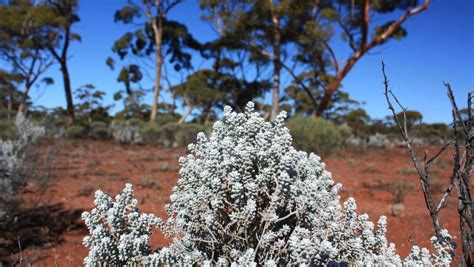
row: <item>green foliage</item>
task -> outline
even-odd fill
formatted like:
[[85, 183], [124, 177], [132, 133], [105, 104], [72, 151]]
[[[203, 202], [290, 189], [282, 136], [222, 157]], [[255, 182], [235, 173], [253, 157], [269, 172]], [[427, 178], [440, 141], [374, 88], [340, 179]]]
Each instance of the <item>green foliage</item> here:
[[178, 122], [181, 117], [179, 114], [158, 114], [155, 120], [155, 124], [156, 123], [161, 126], [171, 122]]
[[178, 130], [175, 135], [175, 143], [180, 147], [184, 147], [191, 143], [195, 143], [196, 141], [197, 134], [200, 132], [204, 132], [206, 130], [205, 129], [204, 125], [196, 123], [189, 123], [187, 124], [181, 124]]
[[415, 136], [419, 138], [424, 138], [428, 143], [435, 144], [441, 144], [445, 139], [449, 139], [453, 137], [453, 130], [443, 123], [437, 123], [429, 124], [423, 123], [415, 127], [412, 131]]
[[102, 102], [105, 92], [96, 89], [94, 85], [90, 84], [87, 84], [76, 89], [75, 94], [77, 101], [76, 107], [75, 105], [77, 119], [87, 121], [89, 122], [94, 120], [107, 121], [109, 120], [108, 110], [109, 110], [111, 106], [103, 106]]
[[114, 119], [117, 120], [127, 120], [133, 118], [142, 120], [146, 120], [149, 118], [150, 110], [150, 106], [142, 103], [145, 93], [143, 90], [136, 90], [131, 92], [124, 97], [122, 91], [117, 92], [114, 96], [114, 100], [118, 101], [123, 99], [124, 105], [124, 109], [115, 114]]
[[102, 121], [93, 121], [93, 122], [89, 124], [89, 136], [97, 140], [105, 140], [109, 138], [109, 132], [108, 127], [106, 123]]
[[105, 140], [109, 138], [109, 132], [107, 127], [99, 127], [97, 128], [91, 128], [89, 135], [94, 139], [99, 140]]
[[158, 144], [161, 139], [161, 137], [163, 133], [162, 128], [160, 123], [156, 122], [148, 122], [143, 125], [143, 126], [141, 130], [141, 134], [144, 142], [146, 143], [153, 144]]
[[106, 123], [102, 121], [94, 121], [90, 123], [89, 126], [91, 129], [94, 128], [107, 128], [107, 123]]
[[[122, 36], [116, 40], [112, 48], [112, 52], [124, 63], [125, 59], [127, 63], [122, 64], [119, 74], [118, 81], [124, 84], [125, 88], [119, 91], [115, 100], [124, 99], [127, 110], [120, 118], [127, 119], [133, 117], [138, 117], [137, 114], [146, 111], [149, 115], [150, 109], [145, 106], [133, 105], [133, 102], [138, 102], [141, 98], [140, 94], [144, 93], [141, 86], [144, 80], [144, 73], [150, 71], [147, 66], [129, 63], [131, 58], [140, 59], [154, 57], [160, 58], [161, 63], [157, 63], [152, 67], [161, 72], [162, 65], [167, 63], [172, 65], [175, 71], [188, 70], [192, 68], [191, 60], [192, 56], [191, 51], [199, 51], [201, 48], [199, 42], [195, 40], [185, 25], [176, 21], [167, 18], [167, 13], [181, 1], [132, 1], [127, 2], [122, 8], [116, 11], [114, 18], [114, 22], [135, 26], [134, 30], [127, 32]], [[107, 58], [106, 63], [110, 68], [114, 69], [117, 64], [113, 57]], [[156, 31], [160, 31], [161, 35], [156, 36]], [[120, 96], [126, 92], [127, 97]], [[153, 77], [157, 79], [159, 84], [161, 82], [159, 78]], [[155, 25], [156, 29], [152, 26]]]
[[[407, 126], [408, 129], [414, 128], [412, 127], [421, 123], [423, 117], [421, 113], [417, 111], [411, 110], [407, 110], [406, 112], [405, 110], [405, 114]], [[399, 119], [399, 120], [403, 122], [405, 118], [403, 112], [401, 112], [396, 115]]]
[[127, 121], [127, 124], [131, 126], [135, 126], [141, 128], [143, 126], [144, 122], [144, 121], [137, 118], [132, 118]]
[[12, 140], [16, 138], [17, 138], [17, 129], [15, 125], [14, 121], [12, 121], [0, 120], [0, 139], [5, 140]]
[[344, 120], [347, 124], [348, 126], [352, 128], [352, 129], [356, 135], [360, 135], [367, 134], [370, 121], [370, 117], [363, 108], [359, 108], [349, 112], [349, 113], [344, 116]]
[[[5, 103], [6, 97], [16, 101], [15, 109], [19, 103], [27, 104], [28, 96], [29, 92], [33, 85], [41, 81], [48, 85], [53, 83], [52, 78], [46, 77], [41, 80], [40, 78], [44, 73], [52, 64], [52, 60], [47, 49], [43, 44], [47, 39], [45, 32], [49, 32], [46, 21], [48, 16], [54, 16], [53, 11], [45, 6], [32, 4], [32, 1], [10, 1], [6, 4], [0, 5], [0, 56], [6, 65], [11, 67], [11, 71], [0, 70], [0, 109]], [[21, 93], [16, 89], [21, 87], [25, 89]]]
[[168, 123], [161, 128], [161, 137], [164, 147], [181, 147], [186, 146], [190, 143], [195, 142], [197, 133], [205, 131], [205, 126], [201, 124], [193, 123], [177, 124], [179, 123]]
[[[365, 55], [369, 50], [392, 40], [405, 38], [407, 33], [400, 23], [393, 21], [393, 13], [399, 10], [406, 10], [417, 5], [419, 1], [301, 1], [297, 0], [267, 1], [252, 0], [244, 1], [228, 1], [200, 0], [200, 6], [205, 12], [203, 17], [219, 31], [220, 38], [212, 43], [214, 53], [209, 52], [213, 57], [219, 59], [223, 53], [236, 53], [239, 60], [234, 66], [253, 64], [258, 73], [262, 68], [271, 65], [276, 76], [284, 70], [289, 72], [293, 79], [290, 86], [285, 89], [287, 97], [279, 100], [295, 104], [295, 113], [317, 114], [326, 118], [332, 118], [333, 112], [341, 113], [347, 104], [353, 104], [347, 94], [340, 92], [341, 82], [361, 56]], [[339, 58], [333, 46], [337, 41], [346, 42], [351, 53], [348, 58]], [[369, 3], [367, 17], [364, 17], [365, 3]], [[387, 34], [386, 29], [396, 26], [394, 32]], [[262, 81], [261, 76], [254, 79]], [[374, 17], [381, 18], [376, 20], [370, 19]], [[242, 55], [249, 55], [242, 60]], [[341, 39], [337, 33], [342, 33]]]
[[71, 125], [73, 126], [69, 126], [66, 130], [67, 137], [77, 139], [87, 138], [87, 128], [81, 125]]
[[181, 126], [177, 123], [169, 123], [162, 126], [162, 133], [161, 137], [163, 142], [163, 145], [166, 147], [176, 146], [175, 141], [176, 134], [180, 128]]
[[7, 118], [8, 116], [7, 112], [10, 107], [9, 113], [10, 111], [13, 119], [15, 112], [12, 110], [18, 110], [18, 105], [22, 102], [23, 94], [19, 91], [17, 87], [23, 80], [22, 75], [13, 72], [13, 73], [0, 68], [0, 118]]
[[342, 147], [344, 141], [350, 133], [350, 129], [346, 126], [336, 126], [333, 122], [312, 116], [306, 117], [299, 115], [288, 121], [288, 127], [293, 137], [293, 145], [297, 148], [309, 152], [313, 152], [324, 157], [339, 151]]

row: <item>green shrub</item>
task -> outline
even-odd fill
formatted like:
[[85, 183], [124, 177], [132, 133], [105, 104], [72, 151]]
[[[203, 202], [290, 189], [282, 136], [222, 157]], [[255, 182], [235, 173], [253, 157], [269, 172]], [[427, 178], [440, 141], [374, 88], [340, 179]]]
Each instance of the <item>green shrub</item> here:
[[178, 122], [180, 118], [180, 115], [176, 114], [175, 115], [167, 114], [158, 114], [154, 122], [161, 126], [165, 125], [165, 124], [174, 122]]
[[145, 123], [141, 129], [141, 134], [144, 142], [154, 144], [158, 143], [161, 139], [162, 133], [163, 135], [162, 127], [156, 122], [147, 122], [149, 123]]
[[108, 139], [110, 135], [109, 136], [108, 125], [103, 121], [94, 121], [89, 124], [89, 136], [94, 139], [100, 140], [104, 140]]
[[7, 120], [8, 118], [13, 121], [15, 118], [17, 111], [15, 110], [10, 110], [2, 108], [0, 108], [0, 120]]
[[90, 123], [89, 126], [91, 129], [96, 128], [107, 128], [108, 126], [106, 122], [102, 121], [94, 121]]
[[14, 121], [2, 121], [4, 120], [0, 121], [0, 139], [7, 140], [11, 140], [17, 138], [17, 129], [15, 125]]
[[175, 138], [176, 134], [180, 128], [180, 125], [177, 123], [166, 123], [162, 128], [162, 133], [160, 137], [162, 139], [163, 143], [164, 146], [167, 147], [175, 146]]
[[309, 152], [313, 152], [321, 156], [327, 156], [340, 150], [346, 137], [347, 137], [351, 130], [346, 126], [337, 126], [332, 122], [321, 118], [296, 116], [288, 121], [288, 127], [293, 137], [293, 145], [297, 148]]
[[132, 118], [126, 121], [129, 126], [136, 126], [141, 128], [144, 124], [145, 122], [143, 120], [136, 118]]
[[80, 125], [75, 125], [71, 126], [66, 129], [67, 137], [72, 138], [84, 138], [87, 136], [87, 132], [85, 127]]
[[105, 140], [109, 138], [109, 131], [107, 127], [103, 127], [101, 126], [99, 127], [95, 127], [90, 129], [89, 135], [94, 139], [99, 140]]
[[194, 123], [190, 123], [188, 124], [181, 124], [178, 130], [175, 135], [175, 144], [180, 147], [186, 146], [191, 143], [195, 143], [196, 141], [196, 137], [199, 132], [204, 132], [205, 130], [205, 126], [201, 124]]
[[343, 124], [338, 126], [338, 129], [343, 139], [343, 141], [350, 137], [353, 132], [352, 128], [346, 124]]

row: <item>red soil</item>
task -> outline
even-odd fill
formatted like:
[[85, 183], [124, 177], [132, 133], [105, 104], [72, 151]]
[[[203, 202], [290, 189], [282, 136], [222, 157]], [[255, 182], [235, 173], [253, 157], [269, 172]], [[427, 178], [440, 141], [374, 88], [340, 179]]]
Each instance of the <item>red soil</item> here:
[[[53, 166], [53, 177], [44, 193], [40, 194], [33, 190], [27, 190], [34, 185], [28, 185], [22, 194], [26, 204], [25, 208], [62, 204], [62, 211], [76, 211], [89, 210], [93, 207], [94, 191], [100, 189], [111, 195], [115, 195], [121, 191], [125, 183], [132, 183], [142, 211], [154, 213], [161, 217], [165, 217], [164, 205], [169, 202], [169, 196], [178, 176], [178, 157], [186, 154], [186, 149], [171, 149], [143, 146], [122, 146], [111, 141], [65, 140], [62, 148]], [[413, 244], [430, 248], [429, 238], [433, 235], [433, 228], [427, 212], [417, 176], [405, 150], [400, 148], [389, 149], [368, 149], [361, 151], [346, 150], [337, 155], [324, 159], [335, 181], [343, 184], [342, 201], [352, 196], [356, 199], [359, 213], [367, 213], [375, 223], [380, 215], [388, 215], [388, 240], [397, 244], [397, 252], [403, 256], [407, 255]], [[77, 223], [78, 227], [67, 229], [53, 242], [43, 242], [35, 247], [29, 246], [9, 258], [18, 260], [21, 255], [23, 263], [32, 262], [34, 266], [80, 266], [88, 251], [82, 244], [82, 237], [88, 233], [77, 216], [72, 219]], [[451, 163], [450, 155], [446, 154], [433, 165], [433, 178], [438, 199], [449, 180]], [[461, 244], [458, 227], [459, 223], [456, 208], [455, 191], [447, 206], [442, 213], [442, 225], [449, 230], [457, 244]], [[402, 216], [391, 216], [397, 185], [406, 182], [406, 188], [401, 190], [405, 211]], [[165, 246], [168, 241], [158, 232], [152, 237], [152, 244], [155, 248]], [[52, 224], [66, 215], [59, 215], [50, 220]], [[52, 142], [48, 141], [41, 144], [43, 148]], [[20, 242], [26, 237], [18, 233]], [[435, 149], [431, 148], [428, 154], [433, 154]]]

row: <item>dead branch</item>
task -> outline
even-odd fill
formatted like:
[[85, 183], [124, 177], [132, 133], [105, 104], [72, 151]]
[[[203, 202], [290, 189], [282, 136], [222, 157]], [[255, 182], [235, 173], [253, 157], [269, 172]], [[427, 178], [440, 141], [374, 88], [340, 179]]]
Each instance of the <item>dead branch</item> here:
[[[453, 125], [453, 139], [445, 142], [440, 150], [429, 159], [425, 150], [424, 157], [422, 161], [418, 159], [417, 154], [413, 148], [407, 127], [406, 110], [395, 95], [389, 88], [389, 82], [385, 72], [385, 66], [382, 61], [382, 70], [385, 88], [384, 92], [388, 106], [392, 113], [396, 124], [409, 152], [411, 160], [415, 167], [419, 177], [426, 205], [430, 215], [434, 228], [436, 236], [440, 242], [452, 242], [452, 240], [445, 240], [441, 233], [441, 224], [439, 216], [440, 211], [444, 208], [453, 188], [457, 190], [458, 204], [458, 211], [460, 222], [460, 229], [462, 242], [463, 258], [462, 264], [466, 266], [472, 266], [473, 262], [474, 241], [473, 224], [474, 220], [473, 216], [471, 191], [470, 184], [470, 175], [472, 168], [472, 111], [471, 106], [472, 94], [468, 93], [468, 118], [464, 120], [456, 103], [451, 86], [447, 83], [444, 84], [447, 90], [448, 97], [452, 107]], [[434, 202], [433, 193], [430, 188], [429, 179], [429, 166], [452, 145], [454, 146], [454, 153], [453, 157], [454, 161], [452, 173], [449, 184], [438, 202]], [[399, 118], [392, 103], [392, 99], [402, 111], [403, 119]], [[459, 126], [462, 130], [463, 136], [458, 131]]]

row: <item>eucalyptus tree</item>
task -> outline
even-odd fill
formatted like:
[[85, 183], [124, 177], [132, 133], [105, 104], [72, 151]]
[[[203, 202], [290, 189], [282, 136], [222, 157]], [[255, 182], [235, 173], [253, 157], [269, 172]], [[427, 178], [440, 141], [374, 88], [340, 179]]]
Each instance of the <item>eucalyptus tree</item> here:
[[[327, 0], [311, 1], [287, 0], [278, 1], [270, 0], [263, 1], [251, 0], [201, 0], [201, 6], [208, 20], [214, 21], [226, 38], [233, 36], [234, 41], [248, 52], [260, 57], [272, 67], [272, 114], [277, 114], [279, 103], [289, 99], [300, 106], [309, 106], [310, 113], [316, 116], [327, 116], [327, 112], [335, 107], [337, 101], [351, 101], [347, 94], [339, 92], [343, 80], [361, 58], [370, 51], [385, 44], [391, 40], [404, 38], [408, 33], [402, 26], [410, 18], [426, 10], [430, 4], [431, 0], [425, 0], [420, 4], [416, 1], [394, 0], [387, 1], [373, 0], [341, 0], [331, 1]], [[338, 57], [333, 44], [342, 42], [349, 44], [350, 52], [346, 59]], [[292, 84], [285, 89], [286, 97], [280, 97], [281, 77], [287, 73], [293, 80]], [[338, 38], [340, 32], [342, 39]]]
[[[127, 4], [115, 13], [115, 22], [120, 22], [129, 25], [136, 25], [135, 30], [127, 32], [115, 42], [112, 49], [113, 53], [117, 55], [120, 60], [124, 60], [126, 58], [135, 60], [134, 62], [123, 66], [120, 72], [119, 81], [125, 84], [125, 92], [129, 94], [133, 93], [132, 85], [137, 85], [142, 89], [140, 84], [150, 68], [154, 69], [154, 73], [152, 77], [154, 80], [153, 93], [153, 97], [150, 120], [155, 120], [159, 104], [158, 102], [162, 85], [163, 64], [164, 66], [166, 56], [177, 72], [183, 69], [191, 69], [191, 54], [187, 49], [199, 49], [199, 44], [192, 36], [185, 25], [168, 18], [169, 12], [183, 1], [179, 0], [156, 0], [158, 1], [146, 0], [137, 1], [129, 0]], [[108, 57], [107, 64], [114, 69], [115, 61], [112, 57]]]
[[[1, 70], [2, 88], [2, 95], [8, 96], [12, 98], [13, 87], [23, 87], [21, 90], [21, 99], [18, 104], [18, 112], [25, 112], [27, 109], [27, 102], [29, 98], [29, 93], [31, 89], [51, 66], [54, 62], [47, 50], [43, 45], [45, 38], [43, 34], [45, 27], [44, 23], [47, 18], [53, 15], [50, 9], [43, 6], [37, 5], [30, 1], [9, 1], [8, 3], [0, 5], [0, 46], [0, 56], [10, 68], [10, 70]], [[52, 79], [44, 76], [43, 80], [48, 84], [53, 83]], [[9, 104], [11, 109], [11, 101]]]
[[[286, 68], [295, 81], [303, 90], [313, 104], [313, 115], [322, 117], [335, 100], [334, 98], [340, 90], [343, 80], [361, 58], [376, 48], [384, 45], [392, 40], [400, 40], [407, 36], [407, 30], [402, 26], [405, 22], [414, 16], [428, 9], [431, 1], [425, 0], [420, 4], [416, 1], [394, 0], [387, 1], [373, 0], [339, 0], [335, 1], [316, 1], [314, 7], [307, 9], [307, 14], [301, 17], [305, 21], [295, 44], [299, 52], [296, 56], [297, 64], [303, 66], [304, 71], [296, 72]], [[350, 52], [345, 59], [337, 56], [334, 44], [342, 41], [347, 44]], [[341, 39], [337, 38], [336, 33], [341, 33]]]
[[70, 56], [69, 51], [71, 42], [76, 41], [81, 41], [81, 36], [72, 29], [74, 24], [80, 21], [78, 14], [78, 0], [46, 0], [44, 1], [40, 1], [41, 5], [48, 9], [49, 14], [44, 18], [43, 25], [47, 29], [44, 33], [43, 46], [47, 48], [56, 62], [60, 65], [60, 69], [62, 76], [67, 106], [66, 110], [67, 116], [67, 122], [69, 126], [74, 123], [75, 119], [73, 96], [71, 84], [71, 79], [69, 69], [69, 60]]
[[250, 63], [254, 63], [262, 65], [270, 65], [272, 69], [272, 104], [271, 117], [273, 120], [278, 113], [281, 99], [280, 91], [281, 83], [281, 74], [283, 63], [289, 55], [291, 42], [297, 37], [293, 24], [300, 21], [296, 19], [308, 8], [308, 1], [275, 1], [271, 0], [265, 1], [252, 0], [248, 1], [237, 1], [229, 0], [225, 1], [209, 0], [201, 0], [201, 7], [205, 12], [205, 16], [209, 21], [213, 21], [219, 28], [222, 38], [230, 39], [235, 42], [227, 42], [233, 49], [237, 46], [247, 51], [250, 55]]
[[2, 119], [6, 118], [9, 122], [13, 116], [13, 109], [18, 109], [24, 99], [22, 96], [21, 91], [18, 91], [17, 84], [22, 82], [22, 78], [20, 75], [11, 73], [0, 68], [0, 111], [6, 111], [6, 115], [2, 113], [1, 117]]

